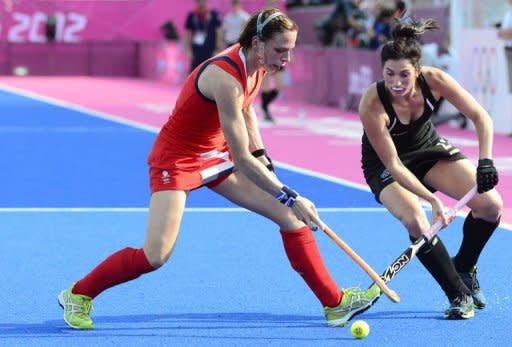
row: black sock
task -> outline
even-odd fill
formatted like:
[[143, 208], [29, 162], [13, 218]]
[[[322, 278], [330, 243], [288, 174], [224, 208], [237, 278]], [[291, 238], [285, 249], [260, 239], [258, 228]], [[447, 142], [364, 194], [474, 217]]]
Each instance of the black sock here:
[[476, 263], [485, 245], [493, 233], [500, 223], [500, 218], [495, 222], [489, 222], [482, 219], [477, 219], [473, 218], [472, 213], [469, 213], [466, 218], [463, 227], [463, 239], [459, 250], [454, 259], [455, 265], [458, 271], [463, 272], [469, 272]]
[[263, 92], [261, 93], [262, 105], [261, 103], [262, 108], [265, 112], [268, 111], [268, 106], [270, 102], [270, 93], [272, 92]]
[[263, 92], [261, 93], [262, 103], [262, 107], [266, 112], [268, 109], [268, 105], [279, 95], [279, 91], [276, 89], [271, 89], [273, 90]]
[[438, 283], [447, 296], [450, 301], [462, 294], [469, 294], [470, 292], [459, 276], [441, 239], [436, 236], [430, 242], [422, 247], [417, 254], [418, 259], [434, 278]]
[[273, 89], [267, 93], [269, 93], [269, 98], [268, 102], [269, 104], [279, 95], [279, 91], [277, 89]]

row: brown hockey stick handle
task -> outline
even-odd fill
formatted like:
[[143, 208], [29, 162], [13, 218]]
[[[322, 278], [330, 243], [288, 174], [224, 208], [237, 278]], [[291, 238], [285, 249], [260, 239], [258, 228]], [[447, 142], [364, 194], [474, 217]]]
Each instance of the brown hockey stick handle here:
[[362, 258], [333, 231], [329, 227], [325, 225], [324, 232], [351, 258], [366, 272], [379, 287], [384, 294], [392, 301], [396, 303], [400, 302], [400, 297], [395, 291], [391, 290], [381, 278]]

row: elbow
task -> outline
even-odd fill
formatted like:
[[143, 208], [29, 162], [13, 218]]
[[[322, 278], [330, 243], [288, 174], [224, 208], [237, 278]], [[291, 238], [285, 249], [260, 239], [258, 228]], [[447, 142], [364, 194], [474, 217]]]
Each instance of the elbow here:
[[484, 129], [488, 130], [492, 132], [493, 130], [493, 121], [490, 115], [486, 113], [478, 113], [480, 114], [476, 114], [472, 117], [469, 117], [473, 123], [476, 129], [477, 128]]
[[391, 160], [387, 162], [384, 162], [384, 164], [386, 168], [393, 177], [398, 177], [400, 171], [403, 166], [399, 160]]

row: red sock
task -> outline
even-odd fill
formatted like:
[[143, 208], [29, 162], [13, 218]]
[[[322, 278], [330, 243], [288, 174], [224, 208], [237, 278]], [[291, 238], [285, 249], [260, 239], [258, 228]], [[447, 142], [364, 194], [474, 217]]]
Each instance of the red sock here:
[[75, 284], [72, 291], [75, 294], [79, 294], [88, 296], [94, 298], [102, 292], [109, 288], [136, 278], [143, 274], [154, 270], [147, 259], [143, 249], [136, 249], [127, 247], [111, 255], [101, 263], [82, 279]]
[[337, 285], [331, 277], [323, 261], [315, 239], [312, 232], [309, 227], [305, 226], [292, 232], [281, 231], [284, 247], [289, 260], [293, 268], [302, 276], [306, 283], [323, 305], [333, 307], [338, 305], [341, 300], [341, 294]]

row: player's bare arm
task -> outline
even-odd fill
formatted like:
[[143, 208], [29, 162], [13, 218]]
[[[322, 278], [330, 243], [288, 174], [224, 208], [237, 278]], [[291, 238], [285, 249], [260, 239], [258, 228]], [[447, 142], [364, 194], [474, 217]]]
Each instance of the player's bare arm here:
[[493, 128], [492, 121], [489, 115], [481, 105], [476, 101], [472, 95], [463, 88], [458, 82], [445, 72], [437, 68], [429, 67], [424, 69], [424, 75], [428, 84], [436, 94], [443, 97], [474, 123], [478, 135], [480, 150], [480, 158], [492, 158]]
[[274, 196], [279, 192], [283, 185], [274, 177], [269, 172], [265, 166], [252, 155], [249, 149], [249, 138], [247, 125], [242, 112], [244, 95], [242, 87], [238, 81], [222, 69], [214, 65], [209, 65], [202, 74], [199, 80], [199, 88], [203, 94], [216, 102], [219, 112], [219, 116], [222, 129], [231, 151], [236, 165], [241, 172], [263, 189]]
[[242, 111], [247, 130], [249, 141], [249, 150], [252, 152], [257, 149], [264, 148], [263, 142], [260, 134], [257, 117], [253, 107], [250, 104], [248, 107], [243, 109]]
[[216, 30], [216, 44], [214, 52], [216, 54], [220, 52], [224, 46], [225, 45], [224, 42], [223, 37], [224, 37], [223, 33], [222, 26], [219, 26]]
[[397, 151], [387, 127], [389, 119], [379, 98], [377, 92], [376, 85], [372, 84], [363, 96], [359, 108], [359, 114], [364, 128], [370, 142], [375, 151], [384, 165], [390, 172], [396, 182], [411, 192], [429, 202], [432, 206], [435, 218], [440, 217], [444, 226], [448, 225], [448, 221], [442, 213], [444, 207], [440, 200], [426, 188], [408, 168], [403, 164], [398, 155]]
[[497, 34], [498, 38], [506, 40], [508, 40], [512, 39], [512, 29], [510, 28], [504, 28], [506, 29], [501, 29], [497, 30]]
[[[254, 152], [260, 150], [265, 149], [261, 136], [256, 113], [251, 103], [251, 105], [242, 110], [244, 118], [246, 124], [247, 132], [249, 139], [249, 148], [250, 152], [254, 154]], [[272, 163], [270, 162], [268, 155], [261, 155], [257, 156], [258, 160], [261, 161], [268, 169], [268, 165]]]
[[[242, 111], [243, 105], [243, 90], [241, 85], [231, 76], [219, 68], [212, 65], [207, 68], [203, 73], [199, 81], [199, 88], [204, 95], [215, 100], [218, 108], [221, 125], [225, 137], [229, 145], [234, 158], [235, 163], [239, 170], [262, 189], [273, 196], [277, 196], [281, 192], [284, 185], [262, 163], [252, 155], [249, 149], [250, 142], [247, 125]], [[296, 196], [295, 201], [291, 207], [298, 219], [309, 225], [313, 222], [317, 225], [323, 226], [323, 222], [319, 218], [313, 203], [304, 197]]]
[[192, 59], [193, 54], [192, 51], [192, 35], [191, 31], [187, 29], [188, 30], [185, 30], [183, 38], [184, 42], [184, 45], [187, 56], [188, 59]]

